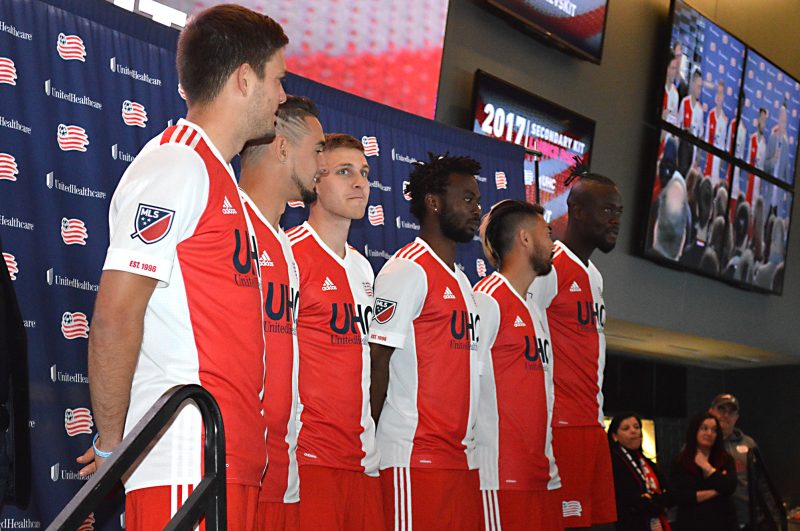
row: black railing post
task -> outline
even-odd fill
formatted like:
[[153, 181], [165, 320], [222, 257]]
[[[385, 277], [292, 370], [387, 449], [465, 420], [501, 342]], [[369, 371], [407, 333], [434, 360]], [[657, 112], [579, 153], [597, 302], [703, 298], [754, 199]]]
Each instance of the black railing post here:
[[196, 521], [205, 513], [207, 531], [223, 531], [227, 530], [225, 443], [223, 419], [219, 407], [211, 394], [200, 385], [191, 384], [173, 387], [162, 395], [121, 443], [99, 471], [93, 475], [48, 527], [48, 531], [77, 529], [93, 509], [100, 504], [138, 457], [170, 421], [182, 404], [188, 400], [194, 401], [201, 413], [204, 425], [204, 477], [165, 529], [192, 529]]

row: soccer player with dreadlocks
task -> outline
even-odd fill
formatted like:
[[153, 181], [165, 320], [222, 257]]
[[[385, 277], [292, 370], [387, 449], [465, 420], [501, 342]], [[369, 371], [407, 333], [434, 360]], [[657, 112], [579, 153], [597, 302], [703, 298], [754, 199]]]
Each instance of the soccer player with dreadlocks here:
[[402, 248], [387, 262], [376, 279], [374, 317], [370, 332], [372, 367], [371, 403], [373, 416], [378, 423], [377, 436], [387, 529], [443, 529], [478, 530], [482, 521], [478, 471], [474, 453], [474, 432], [478, 387], [477, 345], [479, 337], [479, 320], [469, 280], [455, 264], [456, 244], [471, 242], [480, 224], [480, 193], [474, 175], [480, 171], [479, 163], [468, 157], [432, 156], [414, 169], [404, 192], [410, 196], [410, 211], [419, 220], [421, 228], [415, 240]]
[[562, 482], [562, 513], [564, 526], [568, 528], [612, 523], [616, 520], [614, 486], [607, 439], [603, 429], [603, 405], [602, 384], [605, 361], [605, 342], [604, 329], [606, 314], [603, 298], [603, 282], [601, 274], [589, 258], [596, 248], [606, 254], [615, 248], [622, 212], [622, 198], [615, 183], [605, 176], [589, 173], [580, 165], [569, 181], [577, 178], [568, 195], [568, 223], [564, 239], [555, 243], [552, 272], [533, 281], [528, 295], [533, 304], [546, 311], [553, 345], [554, 408], [553, 415], [553, 448]]

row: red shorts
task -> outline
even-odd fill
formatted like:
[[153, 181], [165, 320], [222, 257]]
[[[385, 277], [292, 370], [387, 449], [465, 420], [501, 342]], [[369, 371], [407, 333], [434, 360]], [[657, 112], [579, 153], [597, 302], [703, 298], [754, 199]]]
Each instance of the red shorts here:
[[502, 529], [504, 531], [563, 531], [561, 507], [561, 499], [559, 491], [488, 490], [482, 492], [484, 517], [482, 523], [482, 531], [493, 531]]
[[298, 503], [290, 503], [261, 501], [258, 503], [257, 516], [257, 527], [258, 531], [296, 531], [299, 527], [299, 514]]
[[357, 471], [336, 469], [328, 467], [311, 465], [301, 465], [299, 469], [300, 482], [299, 525], [300, 530], [355, 531], [382, 531], [384, 524], [383, 503], [380, 479]]
[[[125, 522], [126, 531], [149, 531], [155, 529], [163, 529], [186, 500], [193, 489], [193, 486], [174, 485], [170, 486], [160, 486], [133, 490], [126, 495]], [[228, 529], [255, 531], [256, 527], [256, 513], [259, 488], [255, 487], [229, 483], [226, 490], [227, 502], [227, 517]], [[199, 530], [205, 530], [205, 518], [201, 518]]]
[[428, 531], [446, 530], [471, 531], [480, 531], [483, 518], [478, 470], [454, 470], [396, 467], [380, 471], [383, 490], [384, 510], [386, 530], [404, 531], [413, 529]]
[[617, 518], [615, 493], [609, 446], [606, 433], [601, 426], [553, 428], [552, 445], [562, 484], [562, 488], [556, 491], [560, 494], [564, 527], [587, 527], [594, 524], [602, 524], [615, 522]]

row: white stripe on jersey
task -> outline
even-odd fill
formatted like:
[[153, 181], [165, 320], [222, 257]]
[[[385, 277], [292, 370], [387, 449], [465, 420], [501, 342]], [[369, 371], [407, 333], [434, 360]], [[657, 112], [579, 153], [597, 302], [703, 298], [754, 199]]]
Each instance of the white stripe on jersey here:
[[502, 531], [500, 514], [499, 501], [497, 495], [497, 490], [481, 490], [484, 513], [484, 523], [486, 531]]
[[393, 467], [394, 505], [394, 527], [395, 531], [412, 531], [413, 527], [411, 495], [410, 467]]

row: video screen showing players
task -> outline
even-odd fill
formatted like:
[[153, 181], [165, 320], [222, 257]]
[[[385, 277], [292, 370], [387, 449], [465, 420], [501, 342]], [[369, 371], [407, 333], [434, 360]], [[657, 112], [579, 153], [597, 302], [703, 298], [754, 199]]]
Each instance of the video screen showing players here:
[[749, 49], [746, 64], [744, 83], [740, 133], [741, 137], [737, 137], [735, 157], [790, 185], [794, 184], [794, 176], [797, 157], [798, 129], [800, 125], [800, 83], [768, 61], [753, 51]]
[[[715, 277], [720, 275], [719, 260], [724, 251], [728, 228], [726, 217], [729, 202], [730, 178], [729, 163], [684, 139], [662, 130], [656, 169], [650, 196], [650, 205], [645, 244], [645, 251], [647, 255], [658, 260], [670, 262]], [[688, 164], [680, 159], [692, 156]]]
[[[562, 237], [566, 228], [568, 188], [564, 181], [575, 171], [577, 155], [587, 167], [590, 161], [595, 125], [594, 121], [505, 82], [482, 71], [477, 71], [474, 92], [475, 104], [472, 130], [477, 133], [514, 143], [542, 152], [539, 164], [539, 202], [544, 207], [546, 219], [551, 223], [554, 238]], [[526, 153], [524, 165], [526, 200], [536, 202], [534, 157]]]
[[729, 210], [730, 243], [726, 248], [727, 253], [720, 257], [720, 271], [722, 278], [743, 285], [775, 293], [782, 293], [784, 273], [792, 204], [792, 193], [777, 185], [734, 166], [732, 173], [731, 198]]
[[546, 37], [554, 40], [582, 58], [598, 63], [601, 59], [608, 0], [488, 0], [489, 4], [513, 17]]
[[675, 0], [674, 13], [670, 45], [667, 61], [662, 103], [660, 116], [662, 120], [675, 126], [695, 137], [722, 150], [730, 151], [732, 139], [730, 126], [736, 115], [745, 55], [745, 45], [680, 0]]

